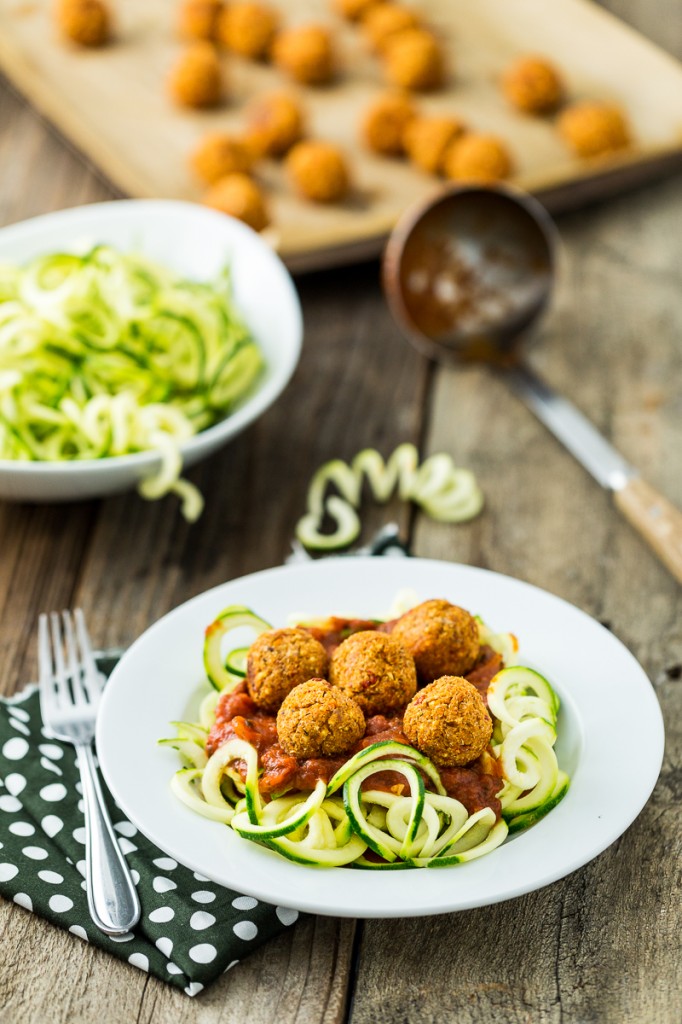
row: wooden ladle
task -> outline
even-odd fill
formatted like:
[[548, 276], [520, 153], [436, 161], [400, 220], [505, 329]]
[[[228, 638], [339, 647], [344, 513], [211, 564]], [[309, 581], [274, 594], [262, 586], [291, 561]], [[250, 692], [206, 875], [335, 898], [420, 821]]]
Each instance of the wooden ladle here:
[[558, 234], [546, 210], [534, 198], [505, 186], [487, 187], [467, 186], [450, 188], [408, 210], [391, 233], [383, 259], [383, 284], [391, 312], [407, 338], [427, 356], [438, 361], [485, 362], [504, 374], [515, 391], [600, 484], [613, 493], [615, 503], [678, 581], [682, 583], [682, 513], [645, 481], [577, 409], [538, 378], [522, 357], [523, 340], [549, 302], [554, 279]]

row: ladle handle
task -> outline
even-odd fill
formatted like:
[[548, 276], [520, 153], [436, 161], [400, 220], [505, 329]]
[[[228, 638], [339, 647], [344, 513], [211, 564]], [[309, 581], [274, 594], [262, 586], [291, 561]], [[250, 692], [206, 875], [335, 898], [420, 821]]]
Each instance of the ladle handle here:
[[653, 550], [677, 580], [682, 584], [682, 512], [651, 486], [639, 477], [634, 477], [614, 493], [615, 504]]
[[504, 371], [515, 391], [549, 429], [572, 453], [601, 485], [613, 493], [616, 505], [677, 580], [682, 583], [682, 512], [640, 478], [637, 472], [613, 447], [572, 403], [556, 393], [526, 365], [519, 363]]

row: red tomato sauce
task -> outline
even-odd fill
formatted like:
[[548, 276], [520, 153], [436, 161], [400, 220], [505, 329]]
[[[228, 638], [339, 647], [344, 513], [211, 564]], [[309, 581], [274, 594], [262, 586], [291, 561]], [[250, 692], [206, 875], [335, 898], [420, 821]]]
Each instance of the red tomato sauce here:
[[[347, 753], [336, 757], [297, 758], [287, 754], [277, 740], [276, 715], [258, 708], [247, 692], [246, 682], [242, 682], [218, 700], [215, 719], [206, 743], [206, 751], [209, 756], [231, 738], [240, 738], [252, 744], [258, 752], [260, 769], [259, 790], [265, 796], [275, 796], [291, 790], [311, 791], [319, 779], [328, 782], [353, 754], [377, 742], [392, 741], [410, 745], [402, 730], [402, 715], [385, 716], [380, 714], [367, 718], [365, 734]], [[491, 807], [499, 821], [502, 806], [496, 796], [502, 785], [501, 765], [486, 751], [475, 761], [463, 767], [438, 769], [447, 794], [460, 801], [470, 814], [487, 807]], [[332, 618], [323, 626], [307, 628], [331, 653], [350, 634], [368, 629], [390, 632], [393, 623], [377, 623], [372, 620]], [[489, 682], [503, 665], [501, 655], [485, 645], [476, 664], [466, 678], [475, 685], [485, 702]], [[363, 790], [377, 789], [402, 795], [410, 790], [405, 779], [398, 771], [378, 771], [363, 783]], [[244, 777], [246, 772], [245, 763], [238, 761], [234, 764]], [[430, 781], [425, 777], [426, 788], [432, 788]]]

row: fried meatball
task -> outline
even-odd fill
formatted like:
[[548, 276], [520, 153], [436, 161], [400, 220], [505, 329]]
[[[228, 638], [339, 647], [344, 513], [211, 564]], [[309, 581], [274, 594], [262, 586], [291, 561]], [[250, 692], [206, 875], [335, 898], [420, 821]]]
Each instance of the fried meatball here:
[[493, 726], [480, 694], [472, 684], [459, 676], [445, 675], [431, 683], [417, 693], [405, 710], [403, 722], [403, 730], [410, 743], [441, 767], [453, 767], [465, 765], [476, 759], [484, 752], [491, 738]]
[[214, 47], [209, 42], [199, 41], [188, 47], [177, 62], [171, 74], [168, 85], [172, 97], [180, 105], [198, 108], [215, 106], [220, 102], [223, 86], [222, 74], [219, 59]]
[[387, 40], [384, 53], [386, 74], [390, 82], [399, 87], [416, 91], [427, 91], [437, 89], [443, 85], [445, 74], [443, 54], [439, 43], [431, 33], [417, 28], [395, 34]]
[[298, 101], [286, 93], [274, 93], [256, 99], [247, 109], [247, 134], [248, 140], [258, 154], [265, 156], [281, 156], [303, 137], [305, 125], [303, 111]]
[[222, 0], [184, 0], [179, 9], [178, 14], [177, 29], [179, 36], [186, 39], [203, 40], [209, 41], [216, 38], [218, 21], [223, 5]]
[[489, 183], [507, 178], [513, 172], [513, 163], [508, 149], [500, 139], [491, 135], [466, 134], [449, 145], [443, 159], [443, 168], [447, 177], [453, 180]]
[[350, 21], [357, 21], [365, 17], [369, 10], [370, 10], [383, 0], [335, 0], [334, 5], [335, 9], [341, 16]]
[[402, 709], [416, 692], [417, 680], [414, 661], [400, 641], [391, 634], [368, 630], [353, 634], [341, 643], [332, 656], [329, 672], [331, 681], [353, 697], [368, 716]]
[[277, 710], [285, 698], [294, 688], [308, 680], [326, 676], [328, 658], [324, 647], [305, 630], [297, 628], [282, 628], [263, 632], [250, 647], [247, 662], [247, 685], [250, 696], [258, 706], [271, 711]]
[[416, 118], [407, 126], [404, 137], [404, 148], [411, 161], [419, 168], [430, 174], [437, 174], [443, 172], [445, 155], [451, 143], [463, 135], [466, 130], [464, 123], [456, 117], [442, 116], [421, 116]]
[[337, 755], [348, 751], [365, 733], [365, 719], [359, 704], [340, 689], [323, 679], [313, 678], [298, 685], [285, 696], [277, 715], [277, 732], [280, 745], [291, 756], [301, 758], [312, 758]]
[[337, 147], [329, 143], [317, 141], [303, 141], [293, 147], [286, 159], [286, 167], [292, 181], [303, 197], [318, 202], [334, 202], [343, 198], [350, 188], [350, 175], [344, 155]]
[[109, 8], [102, 0], [60, 0], [56, 7], [56, 19], [60, 32], [69, 40], [85, 47], [97, 47], [103, 45], [109, 40], [111, 33], [111, 22]]
[[389, 2], [382, 2], [371, 8], [363, 18], [362, 23], [363, 32], [371, 48], [378, 53], [384, 52], [389, 39], [398, 33], [419, 27], [419, 20], [416, 14], [408, 8]]
[[331, 36], [326, 28], [315, 25], [305, 25], [281, 31], [275, 40], [272, 51], [274, 61], [278, 68], [295, 80], [307, 84], [324, 84], [332, 79], [335, 69], [335, 59]]
[[256, 60], [267, 58], [279, 26], [279, 14], [268, 5], [254, 2], [229, 4], [221, 15], [218, 24], [218, 39], [228, 48], [244, 57]]
[[566, 108], [559, 117], [557, 125], [560, 134], [564, 140], [577, 155], [583, 157], [591, 157], [613, 152], [628, 146], [630, 142], [630, 135], [627, 122], [622, 111], [616, 106], [593, 102], [580, 102]]
[[404, 139], [406, 130], [416, 116], [416, 111], [412, 102], [407, 96], [401, 93], [389, 93], [376, 99], [365, 112], [361, 127], [362, 138], [369, 149], [382, 155], [401, 155], [404, 151]]
[[564, 85], [556, 68], [548, 61], [541, 57], [527, 56], [519, 59], [510, 66], [502, 77], [502, 90], [508, 101], [519, 110], [527, 113], [542, 114], [551, 112], [557, 108], [564, 98]]
[[261, 231], [271, 222], [262, 189], [247, 175], [242, 173], [233, 173], [217, 180], [204, 195], [202, 199], [203, 204], [242, 221], [256, 231]]
[[420, 681], [429, 683], [443, 674], [464, 675], [473, 667], [479, 655], [480, 641], [478, 625], [469, 612], [443, 599], [433, 599], [422, 603], [409, 611], [398, 619], [390, 635], [402, 643], [414, 660]]
[[191, 161], [192, 167], [200, 178], [208, 184], [213, 184], [221, 178], [234, 173], [248, 173], [253, 167], [255, 156], [251, 147], [243, 138], [219, 132], [206, 135], [192, 154]]

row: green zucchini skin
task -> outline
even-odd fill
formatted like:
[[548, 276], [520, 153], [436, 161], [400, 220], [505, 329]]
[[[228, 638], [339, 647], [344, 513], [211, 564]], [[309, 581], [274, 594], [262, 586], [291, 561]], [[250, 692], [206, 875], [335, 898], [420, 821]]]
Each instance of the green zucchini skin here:
[[[233, 651], [225, 658], [222, 654], [223, 640], [230, 631], [243, 627], [251, 628], [257, 636], [263, 632], [272, 628], [266, 621], [245, 606], [235, 606], [226, 607], [206, 629], [203, 652], [204, 666], [208, 680], [216, 690], [223, 691], [232, 688], [246, 675], [245, 659], [241, 653], [249, 649], [241, 648]], [[230, 658], [237, 656], [237, 652], [242, 655], [239, 659], [236, 672], [230, 666]]]

